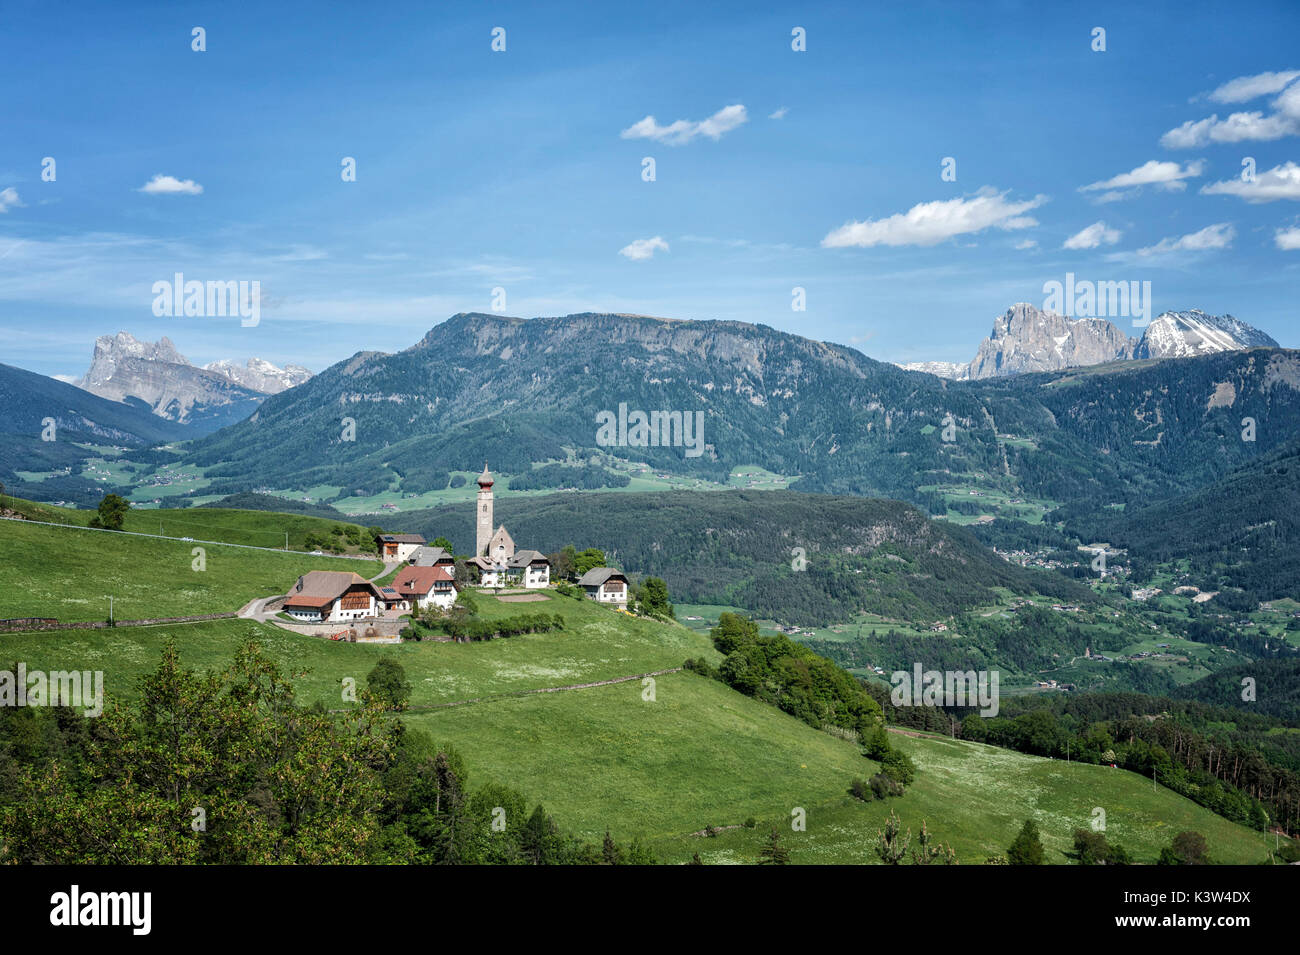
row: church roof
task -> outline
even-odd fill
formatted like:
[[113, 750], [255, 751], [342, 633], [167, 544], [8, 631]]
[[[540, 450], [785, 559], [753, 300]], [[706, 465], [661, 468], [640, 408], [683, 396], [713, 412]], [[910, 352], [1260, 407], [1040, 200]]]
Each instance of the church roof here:
[[484, 470], [477, 480], [478, 485], [484, 488], [493, 486], [494, 481], [488, 470], [487, 462], [485, 461]]

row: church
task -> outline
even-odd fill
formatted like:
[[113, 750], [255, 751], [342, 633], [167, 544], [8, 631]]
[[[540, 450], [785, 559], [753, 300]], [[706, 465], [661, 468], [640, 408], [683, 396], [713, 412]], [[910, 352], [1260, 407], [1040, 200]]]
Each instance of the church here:
[[494, 481], [485, 462], [483, 473], [477, 478], [478, 489], [476, 503], [476, 536], [475, 555], [467, 561], [480, 569], [482, 587], [518, 586], [527, 589], [541, 589], [550, 584], [550, 564], [546, 557], [536, 550], [516, 550], [514, 542], [504, 525], [495, 528], [493, 519]]

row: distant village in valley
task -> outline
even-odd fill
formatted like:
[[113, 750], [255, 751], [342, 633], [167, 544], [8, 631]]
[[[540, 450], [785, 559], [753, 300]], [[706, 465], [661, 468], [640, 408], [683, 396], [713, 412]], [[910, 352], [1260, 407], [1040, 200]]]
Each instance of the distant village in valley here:
[[[450, 540], [440, 537], [431, 542], [418, 533], [380, 533], [375, 536], [376, 549], [384, 564], [383, 573], [369, 580], [354, 572], [313, 570], [301, 576], [283, 597], [254, 602], [246, 609], [251, 616], [295, 630], [352, 641], [399, 642], [414, 618], [433, 620], [453, 615], [457, 607], [472, 607], [474, 591], [491, 591], [500, 601], [524, 604], [546, 601], [548, 590], [585, 598], [627, 614], [635, 597], [630, 580], [621, 570], [604, 565], [604, 554], [592, 548], [579, 552], [571, 546], [549, 557], [536, 549], [518, 547], [505, 526], [494, 523], [494, 480], [486, 463], [477, 480], [475, 553], [466, 557], [453, 554]], [[649, 601], [651, 612], [667, 607], [665, 587], [660, 600]]]

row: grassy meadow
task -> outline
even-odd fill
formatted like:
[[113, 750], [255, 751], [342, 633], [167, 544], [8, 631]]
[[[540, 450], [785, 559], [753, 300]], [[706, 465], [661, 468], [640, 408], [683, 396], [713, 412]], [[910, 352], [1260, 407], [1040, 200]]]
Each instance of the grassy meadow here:
[[[383, 567], [377, 560], [333, 558], [134, 536], [71, 526], [53, 527], [18, 521], [0, 521], [0, 577], [6, 584], [0, 591], [0, 618], [53, 617], [64, 623], [107, 620], [111, 594], [115, 619], [139, 619], [236, 611], [252, 599], [285, 592], [298, 576], [312, 569], [352, 571], [370, 578]], [[203, 547], [204, 570], [195, 570], [195, 547]]]

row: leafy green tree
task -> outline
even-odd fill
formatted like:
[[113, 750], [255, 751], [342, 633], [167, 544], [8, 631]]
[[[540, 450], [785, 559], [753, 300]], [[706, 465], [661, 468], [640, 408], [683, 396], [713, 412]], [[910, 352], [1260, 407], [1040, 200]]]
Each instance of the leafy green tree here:
[[96, 514], [89, 523], [89, 527], [120, 531], [123, 527], [125, 517], [130, 508], [129, 502], [124, 498], [114, 493], [109, 493], [102, 498], [98, 506]]
[[1074, 845], [1080, 865], [1104, 865], [1110, 863], [1110, 848], [1103, 833], [1081, 828], [1074, 831]]
[[1189, 830], [1178, 833], [1174, 838], [1170, 846], [1162, 849], [1159, 859], [1160, 865], [1201, 865], [1210, 864], [1205, 837], [1199, 832]]
[[1036, 824], [1032, 819], [1027, 819], [1019, 833], [1007, 851], [1008, 862], [1013, 865], [1043, 865], [1044, 851]]
[[575, 574], [580, 577], [593, 568], [607, 566], [605, 553], [601, 550], [594, 548], [587, 548], [575, 555]]
[[789, 865], [789, 851], [781, 844], [779, 831], [774, 827], [759, 852], [759, 865]]
[[881, 760], [882, 772], [891, 779], [903, 786], [910, 785], [915, 776], [915, 765], [908, 755], [898, 750], [892, 748]]
[[367, 686], [376, 699], [388, 710], [397, 711], [404, 710], [408, 704], [412, 688], [406, 677], [404, 668], [392, 658], [384, 657], [379, 659], [367, 676]]
[[667, 585], [660, 577], [649, 577], [642, 583], [638, 598], [638, 604], [643, 612], [656, 616], [674, 618], [674, 613], [672, 605], [669, 601], [669, 597]]
[[449, 554], [452, 554], [454, 550], [452, 543], [446, 536], [437, 536], [432, 543], [432, 547], [441, 548]]

